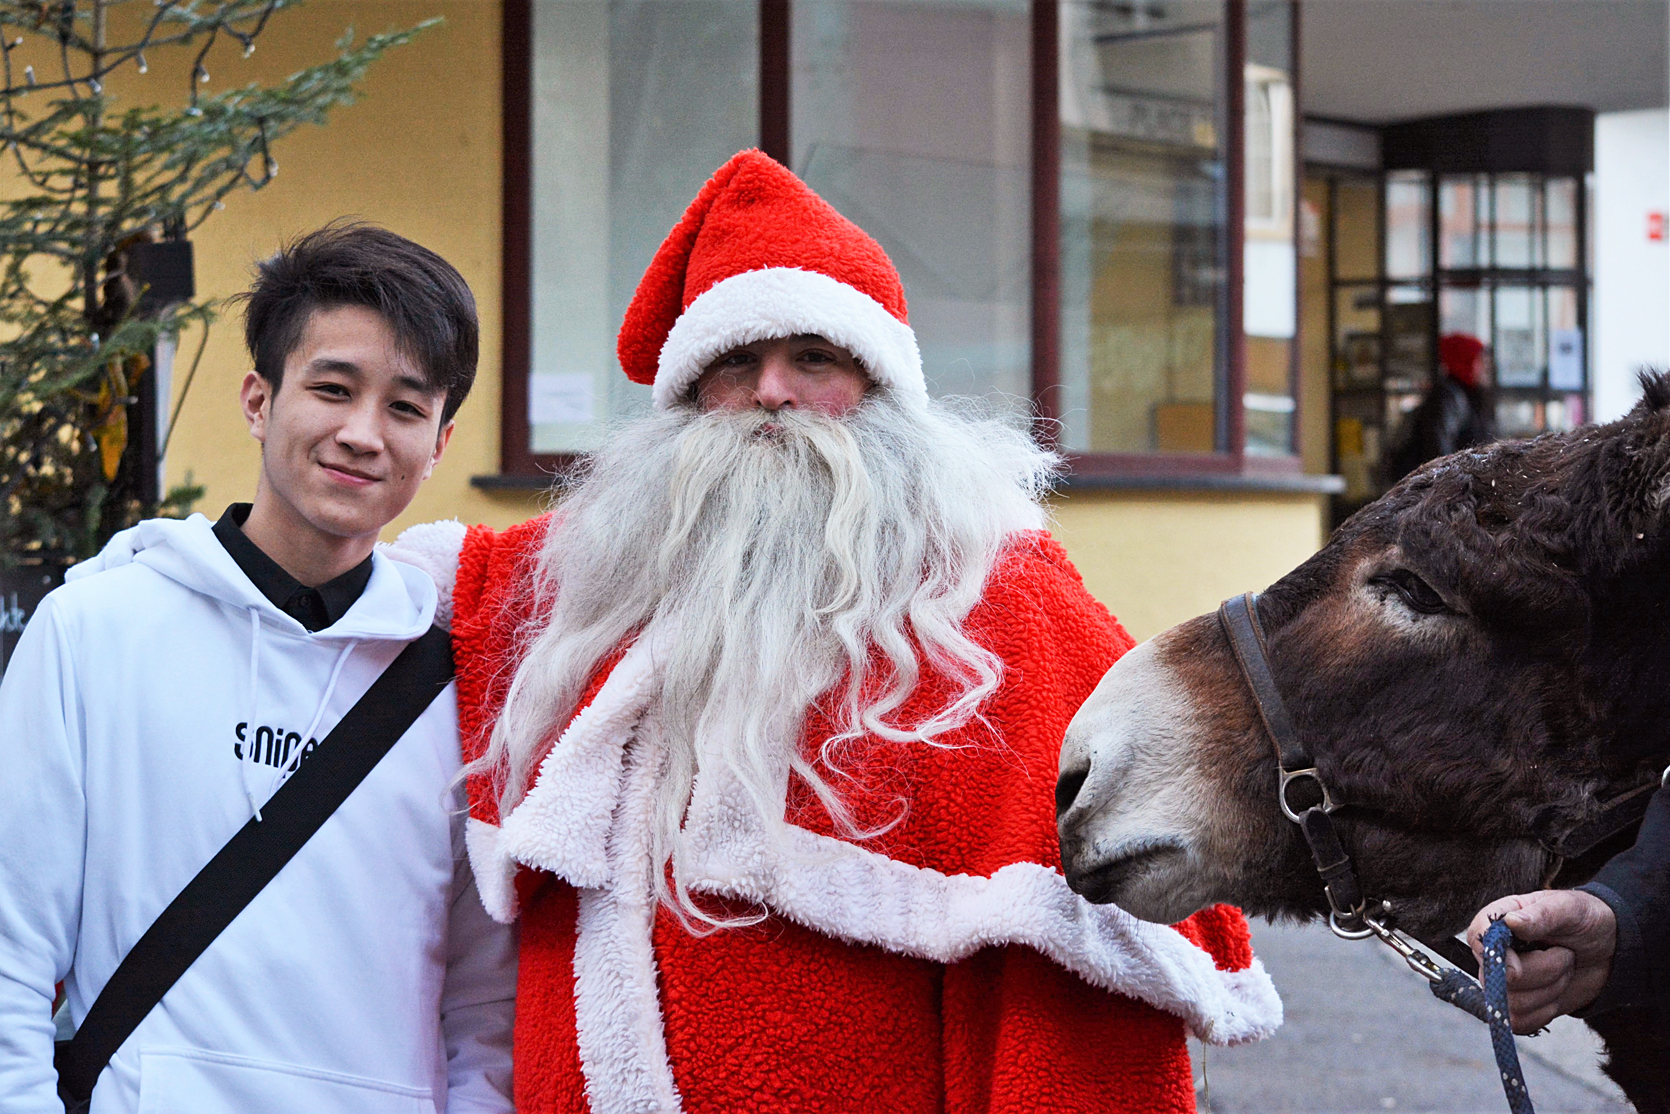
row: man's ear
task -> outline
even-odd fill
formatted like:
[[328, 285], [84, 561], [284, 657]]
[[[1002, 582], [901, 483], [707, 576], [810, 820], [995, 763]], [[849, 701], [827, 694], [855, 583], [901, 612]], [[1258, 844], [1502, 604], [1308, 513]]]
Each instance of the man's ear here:
[[440, 460], [453, 434], [456, 424], [455, 420], [448, 419], [438, 433], [434, 451], [426, 466], [422, 479], [427, 480]]
[[271, 405], [275, 392], [269, 382], [256, 371], [250, 370], [244, 378], [240, 390], [241, 408], [252, 436], [264, 445], [266, 425], [270, 419]]

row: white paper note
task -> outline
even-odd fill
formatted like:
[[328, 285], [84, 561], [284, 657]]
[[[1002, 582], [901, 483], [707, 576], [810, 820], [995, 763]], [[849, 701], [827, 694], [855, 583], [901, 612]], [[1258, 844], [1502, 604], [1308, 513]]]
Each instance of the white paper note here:
[[593, 376], [588, 373], [534, 373], [529, 376], [528, 414], [530, 425], [544, 425], [560, 423], [589, 423], [594, 419]]
[[1583, 335], [1580, 329], [1559, 329], [1550, 331], [1549, 383], [1550, 389], [1576, 391], [1583, 389]]

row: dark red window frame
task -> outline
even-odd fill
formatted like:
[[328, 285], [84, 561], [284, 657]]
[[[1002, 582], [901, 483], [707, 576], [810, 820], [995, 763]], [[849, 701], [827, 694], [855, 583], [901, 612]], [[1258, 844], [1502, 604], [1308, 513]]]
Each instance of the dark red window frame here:
[[[532, 0], [502, 0], [502, 82], [503, 178], [501, 475], [475, 479], [483, 487], [544, 487], [575, 455], [531, 452], [527, 394], [531, 352], [532, 105], [531, 94]], [[1218, 452], [1195, 454], [1069, 453], [1070, 483], [1086, 485], [1134, 483], [1142, 486], [1247, 476], [1277, 477], [1300, 472], [1299, 456], [1251, 457], [1245, 453], [1245, 341], [1242, 312], [1245, 136], [1243, 120], [1247, 19], [1246, 0], [1225, 0], [1225, 36], [1227, 225], [1227, 366], [1219, 381], [1219, 408], [1226, 442]], [[1059, 219], [1060, 215], [1059, 0], [1031, 0], [1032, 139], [1031, 300], [1032, 399], [1038, 414], [1047, 420], [1059, 418]], [[759, 0], [760, 68], [760, 146], [767, 153], [786, 162], [789, 156], [790, 99], [790, 0]], [[1302, 337], [1294, 335], [1294, 431], [1297, 438], [1301, 403], [1296, 372]], [[1294, 91], [1298, 103], [1298, 3], [1292, 7]], [[1295, 207], [1299, 205], [1300, 166], [1295, 166]]]

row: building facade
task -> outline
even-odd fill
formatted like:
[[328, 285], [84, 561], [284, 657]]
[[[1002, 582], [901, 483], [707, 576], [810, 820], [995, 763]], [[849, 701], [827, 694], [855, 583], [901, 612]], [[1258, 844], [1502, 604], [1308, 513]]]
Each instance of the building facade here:
[[[1274, 579], [1315, 551], [1352, 476], [1336, 397], [1341, 359], [1367, 361], [1368, 332], [1341, 281], [1339, 259], [1360, 248], [1371, 260], [1375, 315], [1390, 319], [1382, 226], [1398, 181], [1380, 159], [1380, 128], [1306, 126], [1305, 9], [1287, 0], [322, 0], [276, 17], [255, 55], [213, 68], [217, 82], [272, 78], [327, 54], [345, 25], [371, 31], [441, 13], [446, 21], [374, 68], [362, 101], [278, 150], [284, 177], [262, 193], [237, 196], [196, 234], [199, 291], [226, 296], [244, 287], [250, 264], [285, 238], [346, 213], [376, 221], [431, 246], [457, 264], [478, 295], [484, 327], [482, 371], [446, 458], [400, 525], [443, 517], [505, 525], [543, 510], [552, 473], [596, 443], [608, 423], [648, 405], [614, 365], [614, 334], [639, 275], [704, 178], [740, 147], [763, 147], [879, 240], [900, 267], [932, 390], [1037, 415], [1072, 467], [1055, 505], [1057, 531], [1094, 591], [1140, 638]], [[206, 483], [208, 513], [252, 491], [259, 457], [236, 412], [236, 386], [247, 366], [232, 320], [214, 327], [166, 461], [167, 477]], [[1350, 156], [1308, 160], [1306, 147], [1331, 142]], [[1371, 207], [1367, 226], [1346, 215], [1354, 197]], [[1538, 186], [1545, 215], [1566, 195]]]

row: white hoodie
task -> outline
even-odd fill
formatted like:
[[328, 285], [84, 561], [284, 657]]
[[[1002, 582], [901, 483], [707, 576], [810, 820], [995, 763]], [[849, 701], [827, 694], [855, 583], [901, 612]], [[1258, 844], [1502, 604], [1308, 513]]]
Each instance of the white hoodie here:
[[[437, 595], [428, 575], [378, 553], [364, 593], [334, 625], [311, 634], [254, 588], [199, 514], [184, 522], [153, 520], [123, 533], [99, 560], [44, 600], [22, 637], [0, 687], [0, 1109], [9, 1114], [63, 1114], [52, 1063], [54, 983], [63, 981], [70, 1019], [78, 1025], [123, 956], [184, 886], [276, 790], [308, 738], [322, 740], [406, 644], [431, 626]], [[92, 1114], [424, 1114], [510, 1110], [510, 1035], [515, 973], [514, 937], [481, 909], [464, 852], [462, 793], [452, 786], [461, 763], [454, 691], [449, 685], [295, 857], [185, 973], [111, 1060], [93, 1095]]]

